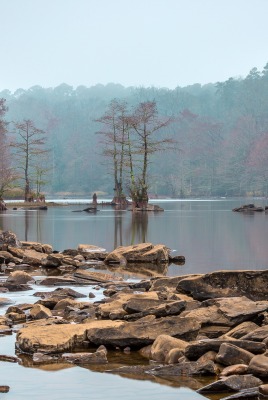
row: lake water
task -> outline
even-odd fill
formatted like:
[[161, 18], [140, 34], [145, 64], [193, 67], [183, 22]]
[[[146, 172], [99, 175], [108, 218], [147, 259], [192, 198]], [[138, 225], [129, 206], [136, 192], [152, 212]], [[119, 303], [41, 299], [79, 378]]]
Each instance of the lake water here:
[[15, 210], [10, 209], [0, 215], [0, 229], [14, 231], [19, 239], [52, 244], [55, 250], [63, 250], [67, 248], [76, 248], [78, 244], [91, 244], [100, 246], [110, 251], [120, 245], [127, 245], [144, 242], [161, 243], [185, 256], [186, 262], [184, 266], [171, 266], [168, 271], [168, 275], [196, 273], [204, 273], [222, 269], [266, 269], [268, 265], [268, 248], [267, 244], [268, 230], [268, 213], [235, 213], [231, 211], [234, 207], [254, 201], [258, 205], [264, 205], [264, 200], [240, 199], [232, 200], [210, 200], [156, 201], [166, 211], [155, 213], [133, 213], [127, 210], [116, 210], [109, 206], [99, 206], [97, 214], [91, 214], [84, 212], [72, 212], [85, 209], [87, 204], [73, 204], [60, 207], [51, 207], [47, 211]]
[[[47, 211], [9, 210], [0, 214], [0, 229], [14, 231], [19, 239], [52, 244], [55, 250], [62, 250], [68, 248], [76, 248], [80, 243], [97, 245], [112, 250], [120, 245], [127, 245], [143, 242], [162, 243], [186, 257], [186, 263], [182, 266], [171, 265], [167, 271], [167, 275], [178, 275], [194, 273], [204, 273], [222, 269], [266, 269], [268, 265], [268, 214], [263, 213], [247, 214], [235, 213], [231, 211], [234, 207], [254, 201], [251, 199], [220, 200], [156, 201], [166, 211], [157, 213], [144, 213], [134, 214], [126, 210], [116, 210], [109, 206], [98, 206], [99, 210], [95, 215], [77, 211], [84, 209], [86, 201], [80, 201], [81, 205], [71, 204], [60, 207], [50, 207]], [[135, 380], [90, 370], [85, 368], [63, 365], [34, 368], [27, 362], [21, 365], [0, 361], [0, 385], [8, 385], [12, 388], [9, 393], [0, 395], [3, 400], [49, 399], [53, 400], [94, 399], [98, 400], [111, 399], [145, 400], [150, 397], [156, 400], [168, 399], [173, 400], [193, 400], [204, 398], [186, 387], [193, 387], [193, 380], [189, 381], [184, 377], [179, 377], [173, 382], [163, 381]], [[15, 334], [0, 337], [0, 354], [14, 355]], [[5, 294], [14, 302], [21, 303], [38, 301], [35, 297], [31, 299], [32, 293], [38, 288], [34, 287], [34, 291]], [[127, 360], [116, 360], [116, 365], [123, 365]], [[101, 298], [101, 293], [96, 291], [96, 299]], [[262, 201], [255, 201], [256, 205], [264, 205]], [[74, 287], [80, 292], [86, 289]], [[5, 313], [2, 307], [0, 314]]]

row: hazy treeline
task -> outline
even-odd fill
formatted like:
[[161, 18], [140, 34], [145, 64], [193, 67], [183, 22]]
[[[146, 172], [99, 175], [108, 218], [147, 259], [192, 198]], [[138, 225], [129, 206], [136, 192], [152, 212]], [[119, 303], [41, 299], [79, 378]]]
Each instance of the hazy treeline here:
[[109, 163], [103, 158], [99, 134], [95, 134], [100, 130], [100, 125], [97, 121], [106, 111], [112, 99], [125, 100], [129, 107], [134, 107], [142, 101], [156, 101], [159, 117], [173, 116], [173, 121], [161, 134], [174, 138], [178, 142], [173, 151], [162, 153], [156, 156], [150, 166], [150, 184], [149, 193], [156, 195], [166, 195], [178, 197], [191, 196], [226, 196], [250, 194], [267, 195], [268, 175], [268, 63], [261, 72], [254, 67], [245, 78], [230, 78], [225, 82], [203, 85], [197, 84], [172, 90], [164, 88], [125, 88], [119, 84], [98, 85], [88, 88], [82, 85], [75, 89], [64, 83], [54, 88], [45, 88], [35, 86], [27, 90], [19, 89], [13, 93], [6, 90], [0, 92], [0, 98], [5, 98], [8, 109], [4, 120], [16, 122], [26, 119], [32, 120], [36, 126], [46, 132], [48, 146], [51, 150], [47, 155], [47, 163], [50, 167], [49, 182], [45, 190], [52, 193], [64, 192], [89, 193], [99, 190], [113, 196], [113, 184]]

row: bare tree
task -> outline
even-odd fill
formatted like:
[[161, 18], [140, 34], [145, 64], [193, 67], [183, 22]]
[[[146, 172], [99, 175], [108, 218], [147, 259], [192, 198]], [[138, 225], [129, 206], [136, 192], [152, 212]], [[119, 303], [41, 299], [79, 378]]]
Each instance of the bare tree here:
[[23, 171], [24, 189], [24, 201], [32, 201], [31, 185], [34, 169], [38, 165], [40, 160], [40, 156], [44, 156], [49, 150], [45, 148], [46, 140], [46, 136], [44, 131], [36, 127], [35, 126], [33, 121], [28, 119], [21, 122], [15, 123], [15, 129], [16, 139], [12, 143], [13, 149], [14, 147], [16, 151], [16, 155], [18, 162], [18, 168]]
[[111, 160], [111, 166], [114, 182], [114, 194], [113, 203], [122, 205], [126, 203], [126, 197], [123, 190], [123, 178], [126, 150], [126, 141], [128, 129], [128, 116], [127, 105], [124, 101], [120, 102], [115, 99], [110, 102], [108, 109], [104, 115], [95, 121], [102, 124], [102, 129], [96, 133], [103, 135], [101, 141], [103, 148], [102, 154], [107, 158]]
[[137, 155], [136, 164], [137, 168], [136, 179], [132, 180], [131, 197], [138, 207], [146, 208], [148, 201], [148, 187], [149, 189], [148, 170], [151, 160], [151, 156], [158, 152], [164, 151], [173, 148], [175, 141], [168, 137], [160, 136], [159, 132], [165, 128], [171, 123], [172, 119], [171, 117], [159, 117], [156, 102], [147, 101], [139, 104], [134, 111], [132, 118], [130, 120], [130, 124], [137, 137], [134, 146], [133, 153]]
[[12, 187], [13, 184], [17, 177], [11, 164], [11, 159], [9, 141], [7, 135], [7, 122], [3, 118], [7, 110], [5, 103], [5, 99], [0, 99], [0, 198], [2, 198], [5, 192]]

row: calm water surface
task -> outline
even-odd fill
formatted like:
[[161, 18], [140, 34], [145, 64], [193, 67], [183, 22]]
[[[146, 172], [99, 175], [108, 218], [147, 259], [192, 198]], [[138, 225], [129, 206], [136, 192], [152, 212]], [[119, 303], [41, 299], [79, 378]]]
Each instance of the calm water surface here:
[[[99, 206], [99, 211], [95, 214], [88, 214], [84, 212], [72, 212], [85, 209], [85, 204], [75, 205], [65, 205], [61, 207], [51, 207], [47, 211], [9, 210], [0, 215], [0, 229], [14, 231], [20, 239], [52, 244], [55, 250], [62, 250], [68, 248], [76, 248], [79, 243], [93, 244], [111, 250], [120, 245], [127, 245], [143, 242], [162, 243], [186, 257], [185, 266], [170, 265], [167, 275], [179, 275], [193, 273], [205, 273], [220, 269], [266, 269], [268, 265], [268, 248], [267, 244], [268, 228], [268, 215], [262, 213], [248, 214], [232, 213], [232, 208], [253, 201], [246, 199], [242, 200], [174, 201], [157, 202], [166, 210], [162, 213], [133, 214], [129, 211], [120, 211], [108, 206]], [[22, 365], [0, 362], [0, 385], [8, 384], [11, 388], [9, 393], [0, 396], [4, 400], [49, 399], [53, 400], [94, 399], [98, 400], [111, 399], [146, 400], [151, 397], [155, 400], [169, 399], [184, 400], [202, 399], [203, 397], [183, 386], [193, 387], [180, 377], [174, 382], [152, 382], [148, 380], [135, 380], [98, 372], [83, 368], [66, 365], [32, 368], [31, 363]], [[0, 354], [14, 355], [15, 334], [0, 337]], [[40, 288], [33, 287], [34, 291], [4, 294], [16, 303], [33, 302], [37, 301], [37, 297], [31, 298], [33, 292]], [[74, 287], [79, 291], [88, 293], [90, 289]], [[96, 291], [96, 301], [103, 295]], [[0, 308], [0, 314], [4, 314], [5, 310]], [[263, 206], [262, 201], [254, 202]]]
[[[9, 210], [0, 215], [0, 229], [14, 231], [21, 240], [35, 241], [52, 244], [55, 250], [63, 250], [67, 248], [76, 248], [78, 244], [94, 244], [105, 248], [110, 251], [120, 245], [127, 245], [144, 242], [162, 243], [186, 257], [186, 264], [182, 267], [169, 267], [168, 275], [195, 273], [205, 273], [220, 269], [266, 269], [268, 265], [268, 248], [267, 244], [268, 228], [268, 214], [262, 213], [249, 214], [235, 213], [231, 211], [234, 207], [253, 201], [251, 199], [235, 200], [213, 200], [163, 201], [157, 201], [165, 211], [157, 213], [135, 213], [125, 210], [117, 211], [108, 206], [99, 206], [97, 214], [90, 214], [83, 212], [72, 212], [85, 209], [85, 204], [49, 208], [47, 211]], [[255, 204], [262, 205], [263, 200], [255, 201]]]

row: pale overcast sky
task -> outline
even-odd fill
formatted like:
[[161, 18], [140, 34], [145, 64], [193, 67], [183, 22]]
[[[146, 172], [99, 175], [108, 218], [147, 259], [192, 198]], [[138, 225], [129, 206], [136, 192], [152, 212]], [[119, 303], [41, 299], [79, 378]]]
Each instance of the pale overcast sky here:
[[231, 77], [245, 77], [251, 68], [256, 67], [261, 70], [268, 61], [268, 0], [0, 0], [1, 24], [1, 37], [0, 90], [7, 89], [13, 91], [19, 88], [27, 89], [32, 86], [54, 87], [64, 82], [75, 87], [80, 85], [91, 86], [96, 84], [119, 83], [125, 86], [150, 86], [174, 88], [191, 84], [223, 81]]

